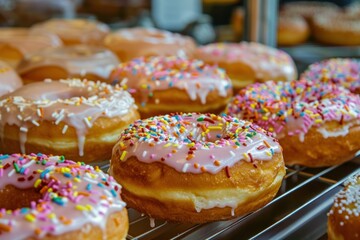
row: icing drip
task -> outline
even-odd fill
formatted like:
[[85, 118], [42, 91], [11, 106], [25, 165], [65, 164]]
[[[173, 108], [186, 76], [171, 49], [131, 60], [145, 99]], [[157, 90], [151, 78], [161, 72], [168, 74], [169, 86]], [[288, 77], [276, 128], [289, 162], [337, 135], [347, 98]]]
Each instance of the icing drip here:
[[134, 107], [134, 101], [130, 94], [118, 86], [113, 87], [105, 83], [74, 79], [68, 80], [50, 81], [40, 82], [29, 84], [10, 94], [6, 95], [0, 99], [0, 134], [3, 140], [4, 134], [4, 127], [7, 125], [15, 125], [19, 127], [20, 131], [20, 145], [21, 151], [26, 152], [25, 145], [28, 130], [40, 126], [44, 120], [56, 125], [61, 123], [65, 124], [63, 131], [64, 135], [68, 126], [74, 127], [77, 132], [79, 155], [83, 156], [83, 150], [87, 132], [98, 118], [103, 117], [111, 118], [124, 115], [128, 113], [130, 109]]
[[278, 49], [272, 48], [256, 43], [242, 42], [238, 44], [222, 43], [217, 43], [211, 44], [198, 48], [197, 54], [197, 58], [216, 63], [223, 62], [231, 64], [238, 62], [247, 66], [252, 69], [258, 81], [275, 80], [280, 78], [284, 78], [284, 80], [293, 80], [296, 78], [297, 74], [296, 68], [290, 56], [286, 53]]
[[348, 59], [334, 58], [319, 62], [310, 65], [306, 71], [300, 76], [300, 79], [311, 81], [318, 81], [326, 83], [330, 82], [341, 85], [346, 88], [353, 92], [360, 91], [360, 61], [356, 59]]
[[149, 163], [154, 162], [160, 162], [169, 166], [180, 172], [188, 172], [198, 174], [204, 172], [209, 172], [215, 174], [224, 168], [229, 167], [242, 160], [250, 162], [254, 162], [258, 160], [271, 160], [274, 154], [281, 151], [279, 144], [268, 132], [251, 123], [227, 116], [219, 116], [211, 114], [189, 114], [179, 115], [168, 115], [150, 118], [145, 120], [139, 120], [124, 130], [120, 137], [117, 150], [120, 157], [119, 161], [124, 161], [133, 156], [143, 162]]
[[[275, 133], [278, 138], [282, 138], [287, 135], [299, 135], [300, 139], [314, 126], [318, 128], [323, 126], [327, 122], [336, 121], [345, 127], [335, 130], [339, 133], [343, 134], [350, 122], [359, 122], [360, 118], [360, 97], [351, 93], [344, 89], [333, 84], [325, 84], [318, 82], [313, 83], [305, 81], [279, 82], [277, 83], [270, 81], [265, 83], [252, 85], [240, 91], [228, 106], [226, 112], [237, 117], [250, 120], [267, 130]], [[319, 130], [325, 137], [330, 137], [329, 131]]]
[[192, 101], [195, 101], [198, 97], [202, 104], [206, 104], [207, 95], [211, 92], [216, 90], [221, 97], [226, 97], [231, 86], [231, 81], [226, 75], [224, 70], [214, 66], [208, 65], [201, 61], [197, 60], [188, 60], [177, 57], [149, 57], [147, 58], [141, 57], [125, 63], [120, 64], [118, 68], [113, 73], [111, 79], [115, 82], [121, 82], [124, 88], [129, 88], [129, 91], [133, 93], [137, 91], [141, 93], [142, 99], [141, 106], [145, 105], [148, 99], [152, 97], [154, 91], [165, 90], [171, 88], [178, 88], [186, 91]]
[[75, 230], [77, 230], [88, 224], [99, 226], [105, 232], [106, 220], [109, 215], [124, 208], [125, 204], [120, 197], [121, 186], [115, 182], [113, 178], [102, 172], [97, 168], [68, 160], [61, 156], [47, 156], [43, 154], [34, 154], [26, 155], [15, 154], [11, 155], [0, 155], [0, 164], [1, 168], [0, 175], [1, 180], [0, 185], [1, 189], [9, 185], [14, 186], [19, 189], [28, 189], [33, 188], [41, 194], [40, 199], [23, 208], [12, 210], [0, 208], [1, 239], [26, 239], [34, 237], [41, 238], [48, 234], [53, 235], [58, 235]]

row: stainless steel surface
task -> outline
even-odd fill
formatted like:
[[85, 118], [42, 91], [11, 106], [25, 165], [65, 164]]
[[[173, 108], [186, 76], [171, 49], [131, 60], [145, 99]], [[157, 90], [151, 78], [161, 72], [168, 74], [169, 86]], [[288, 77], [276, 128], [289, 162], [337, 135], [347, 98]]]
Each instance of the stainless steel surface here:
[[173, 223], [159, 220], [154, 220], [154, 226], [151, 225], [152, 220], [129, 208], [130, 226], [129, 233], [127, 239], [275, 239], [326, 239], [326, 222], [327, 218], [326, 214], [332, 204], [332, 198], [342, 187], [342, 182], [350, 175], [360, 171], [360, 155], [351, 161], [338, 166], [327, 168], [320, 168], [314, 169], [302, 167], [291, 167], [287, 169], [287, 173], [280, 190], [277, 196], [268, 205], [257, 211], [248, 215], [227, 221], [222, 221], [205, 224]]
[[245, 3], [245, 27], [244, 40], [262, 43], [269, 46], [275, 47], [277, 42], [277, 36], [278, 6], [278, 0], [246, 0]]

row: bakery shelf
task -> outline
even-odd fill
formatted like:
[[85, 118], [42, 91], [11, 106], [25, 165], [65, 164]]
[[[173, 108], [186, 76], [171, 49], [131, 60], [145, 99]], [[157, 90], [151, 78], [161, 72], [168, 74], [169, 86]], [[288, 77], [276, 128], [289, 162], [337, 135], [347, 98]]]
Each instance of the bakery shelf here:
[[[286, 176], [280, 189], [278, 194], [269, 204], [255, 212], [235, 219], [204, 224], [176, 223], [172, 223], [164, 221], [151, 219], [147, 216], [143, 215], [132, 209], [129, 209], [130, 226], [127, 239], [137, 239], [141, 240], [160, 239], [275, 239], [326, 239], [326, 224], [327, 218], [326, 214], [329, 210], [333, 201], [333, 197], [342, 187], [343, 182], [351, 175], [360, 171], [360, 155], [351, 161], [338, 166], [323, 168], [288, 167]], [[108, 164], [101, 168], [107, 170]]]

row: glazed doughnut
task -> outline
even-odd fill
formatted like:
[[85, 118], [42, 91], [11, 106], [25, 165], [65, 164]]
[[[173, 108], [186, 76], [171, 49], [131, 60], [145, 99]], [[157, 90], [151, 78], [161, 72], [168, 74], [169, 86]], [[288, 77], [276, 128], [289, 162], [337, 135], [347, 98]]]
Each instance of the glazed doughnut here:
[[104, 41], [104, 45], [115, 53], [116, 53], [121, 61], [129, 61], [134, 58], [152, 56], [165, 56], [174, 55], [191, 57], [195, 49], [195, 43], [190, 37], [184, 36], [166, 31], [157, 29], [132, 28], [130, 29], [122, 29], [114, 32], [107, 35]]
[[186, 60], [175, 56], [169, 57], [158, 56], [158, 57], [137, 58], [125, 63], [120, 64], [118, 68], [114, 70], [111, 79], [115, 82], [122, 82], [123, 87], [128, 88], [139, 107], [139, 112], [143, 118], [175, 112], [206, 112], [219, 113], [224, 110], [232, 95], [231, 82], [223, 70], [214, 66], [210, 66], [199, 60]]
[[328, 238], [331, 240], [351, 240], [360, 239], [360, 176], [360, 172], [351, 177], [346, 181], [344, 189], [337, 194], [334, 201], [334, 204], [328, 214]]
[[44, 33], [40, 33], [34, 34], [24, 28], [0, 28], [0, 60], [4, 61], [11, 65], [12, 67], [16, 67], [19, 62], [26, 56], [30, 54], [46, 48], [54, 47], [58, 47], [62, 45], [61, 40], [55, 35]]
[[332, 58], [334, 59], [329, 59], [319, 62], [310, 65], [306, 71], [301, 74], [300, 78], [308, 81], [312, 81], [329, 82], [340, 85], [348, 89], [354, 93], [360, 94], [360, 60], [355, 59], [337, 58]]
[[335, 165], [352, 159], [360, 148], [360, 96], [351, 93], [345, 89], [337, 87], [336, 85], [317, 82], [313, 83], [305, 81], [277, 82], [270, 81], [262, 84], [255, 84], [239, 92], [229, 104], [226, 113], [244, 119], [252, 121], [270, 132], [274, 132], [280, 143], [283, 148], [285, 163], [292, 165], [297, 164], [312, 167], [319, 167]]
[[96, 21], [91, 21], [83, 19], [52, 19], [50, 20], [36, 24], [31, 28], [32, 31], [37, 33], [42, 32], [46, 32], [51, 33], [56, 35], [63, 41], [65, 45], [74, 45], [78, 44], [97, 45], [102, 45], [104, 37], [110, 32], [109, 28], [106, 24]]
[[255, 82], [263, 82], [268, 80], [281, 81], [293, 80], [297, 78], [297, 71], [293, 61], [289, 55], [282, 51], [256, 43], [241, 42], [240, 44], [235, 44], [217, 43], [211, 44], [198, 48], [196, 54], [196, 58], [200, 59], [209, 64], [218, 64], [220, 68], [224, 68], [232, 81], [233, 86], [237, 90], [243, 88], [248, 85]]
[[313, 21], [313, 27], [314, 31], [313, 34], [315, 39], [319, 42], [324, 44], [333, 45], [350, 45], [355, 46], [360, 45], [360, 15], [353, 15], [341, 13], [335, 14], [326, 14], [318, 15], [314, 16]]
[[291, 15], [287, 15], [281, 14], [279, 17], [277, 36], [277, 41], [278, 45], [283, 46], [289, 46], [298, 45], [302, 43], [306, 42], [309, 37], [310, 33], [310, 28], [308, 24], [302, 16]]
[[64, 156], [49, 156], [42, 154], [33, 154], [27, 155], [14, 154], [10, 155], [0, 155], [1, 162], [0, 179], [0, 202], [1, 206], [0, 215], [0, 233], [2, 239], [42, 239], [49, 240], [72, 239], [125, 239], [128, 228], [128, 217], [125, 205], [120, 196], [121, 186], [115, 182], [113, 178], [102, 172], [97, 168], [65, 159]]
[[290, 15], [299, 15], [305, 18], [312, 27], [312, 21], [314, 16], [317, 16], [325, 14], [334, 13], [340, 12], [340, 8], [336, 5], [332, 3], [328, 2], [319, 2], [303, 1], [300, 1], [296, 2], [290, 2], [283, 5], [281, 10], [283, 14]]
[[179, 115], [165, 115], [137, 121], [124, 131], [114, 148], [109, 172], [123, 186], [122, 196], [129, 206], [149, 215], [150, 217], [174, 221], [198, 223], [227, 219], [243, 215], [262, 207], [274, 197], [280, 186], [285, 173], [285, 169], [280, 144], [267, 132], [251, 123], [227, 116], [219, 116], [211, 114], [196, 114], [188, 113]]
[[1, 138], [0, 153], [17, 152], [27, 153], [34, 152], [42, 152], [66, 155], [77, 161], [83, 161], [87, 163], [109, 160], [111, 156], [111, 150], [116, 141], [119, 134], [129, 124], [139, 118], [134, 101], [130, 94], [117, 86], [113, 87], [108, 84], [75, 79], [39, 82], [26, 85], [10, 94], [3, 96], [0, 100], [0, 134]]
[[22, 86], [22, 82], [20, 78], [16, 72], [10, 66], [4, 62], [0, 61], [0, 97], [8, 93], [12, 92], [18, 88]]
[[110, 51], [103, 47], [96, 46], [76, 45], [72, 46], [66, 46], [57, 48], [47, 49], [28, 56], [19, 64], [17, 70], [26, 85], [27, 83], [42, 81], [48, 77], [54, 80], [69, 78], [84, 78], [95, 81], [99, 80], [102, 81], [107, 81], [113, 68], [115, 68], [119, 63], [117, 57]]

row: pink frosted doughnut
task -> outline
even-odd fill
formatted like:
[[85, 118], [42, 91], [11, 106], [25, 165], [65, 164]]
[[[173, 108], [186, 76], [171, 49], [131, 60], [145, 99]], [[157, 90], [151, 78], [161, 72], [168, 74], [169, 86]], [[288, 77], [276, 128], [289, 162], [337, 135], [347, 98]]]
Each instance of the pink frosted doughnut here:
[[135, 99], [143, 118], [175, 112], [200, 112], [219, 113], [223, 111], [232, 94], [232, 85], [224, 70], [214, 66], [206, 64], [202, 61], [198, 60], [189, 60], [174, 56], [168, 57], [159, 56], [157, 57], [147, 57], [137, 58], [125, 63], [121, 63], [118, 68], [113, 71], [111, 79], [114, 83], [119, 83], [124, 87], [129, 88], [129, 91]]
[[284, 154], [285, 162], [289, 164], [300, 164], [313, 167], [328, 166], [338, 164], [353, 158], [355, 154], [360, 148], [360, 138], [358, 137], [360, 133], [360, 97], [351, 93], [345, 89], [340, 88], [333, 84], [326, 84], [318, 82], [311, 83], [307, 81], [275, 82], [270, 81], [265, 83], [252, 85], [240, 91], [229, 104], [225, 113], [244, 119], [252, 121], [267, 130], [274, 132], [284, 150]]
[[0, 233], [2, 239], [44, 239], [48, 240], [69, 239], [107, 239], [107, 236], [116, 236], [120, 239], [125, 239], [128, 227], [128, 219], [125, 204], [120, 197], [121, 186], [115, 182], [113, 178], [103, 173], [100, 169], [78, 162], [67, 160], [62, 156], [48, 156], [40, 153], [27, 155], [16, 154], [8, 155], [0, 155], [0, 202], [1, 206], [0, 213]]
[[272, 138], [270, 134], [254, 124], [227, 116], [219, 116], [212, 114], [202, 114], [189, 113], [159, 116], [143, 120], [139, 120], [125, 129], [113, 150], [110, 172], [123, 187], [123, 198], [132, 207], [153, 217], [174, 221], [195, 222], [205, 222], [231, 218], [249, 213], [264, 205], [272, 199], [281, 184], [285, 171], [281, 148], [276, 139]]

